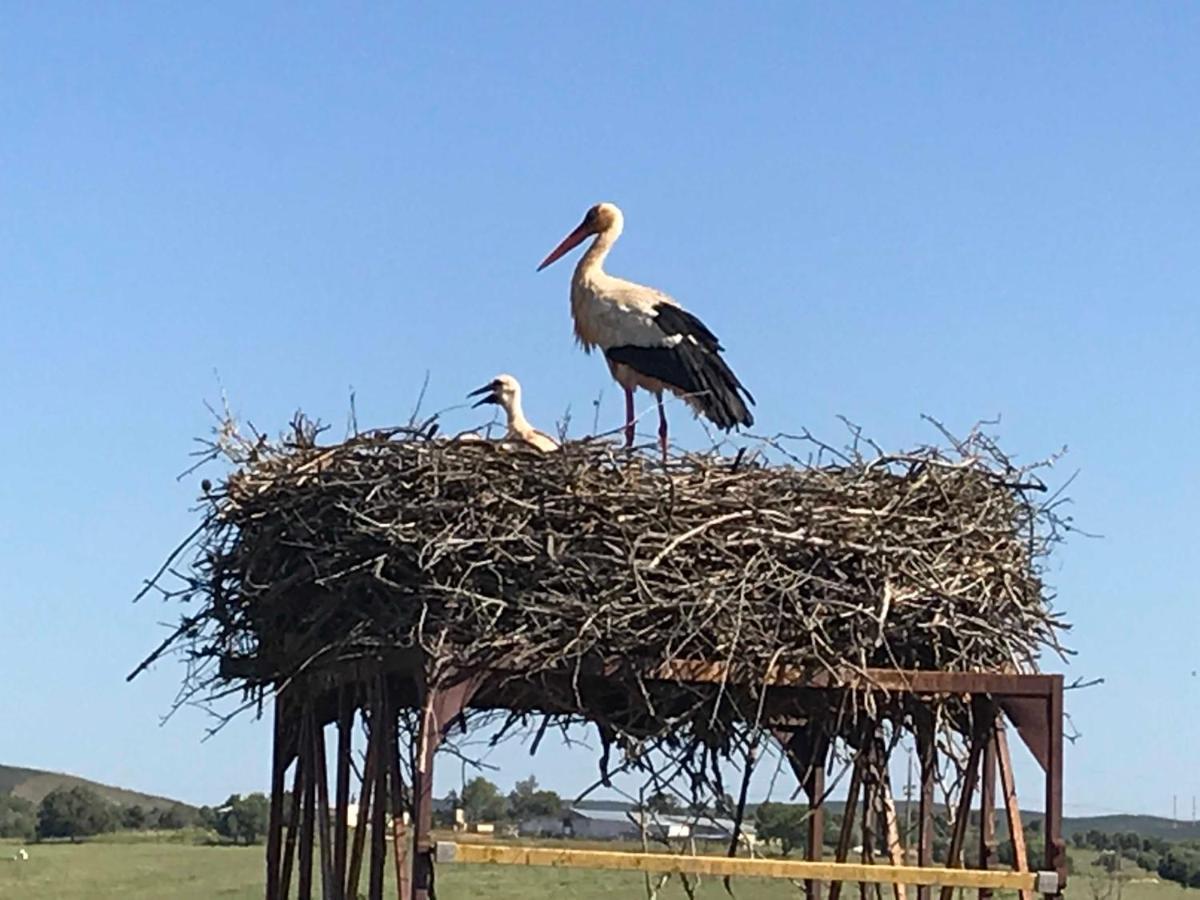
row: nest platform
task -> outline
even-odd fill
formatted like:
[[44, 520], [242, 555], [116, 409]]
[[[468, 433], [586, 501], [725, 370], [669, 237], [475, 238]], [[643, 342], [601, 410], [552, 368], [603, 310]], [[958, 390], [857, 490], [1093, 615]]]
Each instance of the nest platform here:
[[[433, 752], [454, 726], [499, 710], [507, 728], [532, 728], [536, 743], [549, 727], [591, 722], [600, 738], [600, 780], [616, 765], [653, 770], [655, 754], [672, 762], [662, 777], [687, 780], [695, 797], [724, 794], [721, 760], [740, 759], [746, 774], [735, 815], [740, 825], [750, 769], [764, 735], [782, 745], [815, 810], [811, 823], [819, 830], [825, 771], [838, 756], [854, 768], [851, 790], [863, 793], [863, 828], [884, 828], [891, 803], [886, 757], [903, 731], [915, 735], [923, 761], [919, 862], [933, 862], [925, 793], [948, 764], [957, 774], [964, 835], [976, 780], [985, 793], [1008, 757], [1000, 715], [1005, 713], [1047, 773], [1047, 867], [1061, 873], [1061, 676], [1038, 674], [1039, 657], [1061, 650], [1062, 622], [1040, 575], [1062, 526], [1032, 470], [1015, 466], [979, 432], [950, 445], [893, 454], [773, 442], [752, 454], [679, 456], [666, 463], [600, 443], [569, 443], [552, 455], [488, 441], [445, 439], [415, 428], [374, 431], [326, 445], [303, 419], [279, 442], [224, 431], [215, 447], [233, 466], [217, 485], [205, 484], [201, 524], [152, 584], [188, 606], [178, 629], [144, 664], [175, 651], [188, 660], [184, 698], [218, 698], [239, 692], [248, 706], [274, 698], [276, 729], [267, 897], [282, 897], [293, 866], [283, 835], [329, 806], [322, 735], [330, 725], [339, 733], [334, 822], [318, 822], [322, 883], [354, 897], [366, 833], [371, 830], [370, 893], [382, 891], [385, 816], [414, 821], [413, 853], [397, 863], [403, 890], [426, 897], [433, 883], [429, 815]], [[361, 781], [364, 800], [353, 842], [346, 819], [351, 729], [360, 716], [370, 733]], [[293, 765], [293, 809], [282, 809], [286, 775]], [[301, 897], [312, 851], [300, 840]], [[402, 733], [417, 750], [400, 753]], [[173, 560], [191, 554], [184, 571]]]

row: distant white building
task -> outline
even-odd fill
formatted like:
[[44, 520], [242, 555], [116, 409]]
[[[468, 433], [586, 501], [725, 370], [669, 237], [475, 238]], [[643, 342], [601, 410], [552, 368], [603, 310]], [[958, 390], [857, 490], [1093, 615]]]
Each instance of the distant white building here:
[[[525, 836], [571, 837], [594, 840], [639, 840], [642, 832], [641, 814], [632, 810], [600, 810], [567, 808], [558, 816], [533, 817], [520, 823], [520, 835]], [[691, 837], [710, 840], [727, 840], [732, 836], [734, 823], [728, 819], [702, 817], [696, 820], [688, 816], [645, 813], [645, 831], [651, 839], [685, 839]], [[750, 822], [743, 822], [742, 833], [753, 842], [754, 828]]]

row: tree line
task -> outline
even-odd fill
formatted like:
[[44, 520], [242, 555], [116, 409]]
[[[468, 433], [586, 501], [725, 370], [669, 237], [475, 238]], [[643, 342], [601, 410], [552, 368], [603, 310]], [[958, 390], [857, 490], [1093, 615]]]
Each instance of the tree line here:
[[1158, 837], [1143, 837], [1134, 832], [1105, 833], [1095, 829], [1073, 834], [1072, 841], [1076, 847], [1093, 849], [1100, 852], [1095, 863], [1110, 872], [1121, 871], [1124, 862], [1130, 862], [1143, 869], [1157, 874], [1160, 878], [1188, 887], [1200, 887], [1200, 842], [1194, 841], [1169, 842]]
[[71, 788], [60, 787], [51, 791], [37, 804], [13, 795], [0, 796], [0, 837], [28, 841], [63, 838], [75, 841], [115, 831], [170, 831], [196, 827], [213, 831], [226, 840], [242, 843], [254, 843], [265, 833], [268, 816], [268, 801], [264, 794], [232, 795], [222, 806], [193, 808], [180, 804], [162, 806], [124, 805], [110, 802], [89, 786], [79, 785]]

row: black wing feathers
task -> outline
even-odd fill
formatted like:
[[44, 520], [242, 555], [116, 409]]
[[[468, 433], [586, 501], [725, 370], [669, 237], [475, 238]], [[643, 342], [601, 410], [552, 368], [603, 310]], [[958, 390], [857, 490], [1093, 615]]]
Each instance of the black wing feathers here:
[[[628, 345], [605, 349], [607, 358], [667, 384], [690, 396], [704, 414], [720, 429], [729, 430], [738, 425], [750, 427], [754, 420], [745, 402], [754, 403], [753, 398], [720, 355], [722, 348], [717, 338], [697, 317], [677, 306], [662, 303], [656, 311], [655, 322], [664, 335], [664, 346], [644, 347]], [[677, 336], [683, 339], [671, 344], [665, 342]]]

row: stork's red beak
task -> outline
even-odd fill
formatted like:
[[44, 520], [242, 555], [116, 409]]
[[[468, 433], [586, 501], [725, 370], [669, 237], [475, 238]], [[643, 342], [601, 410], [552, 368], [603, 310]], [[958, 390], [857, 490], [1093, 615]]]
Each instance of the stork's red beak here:
[[556, 261], [584, 240], [591, 232], [586, 222], [581, 224], [568, 235], [542, 262], [538, 267], [537, 272], [542, 270]]

